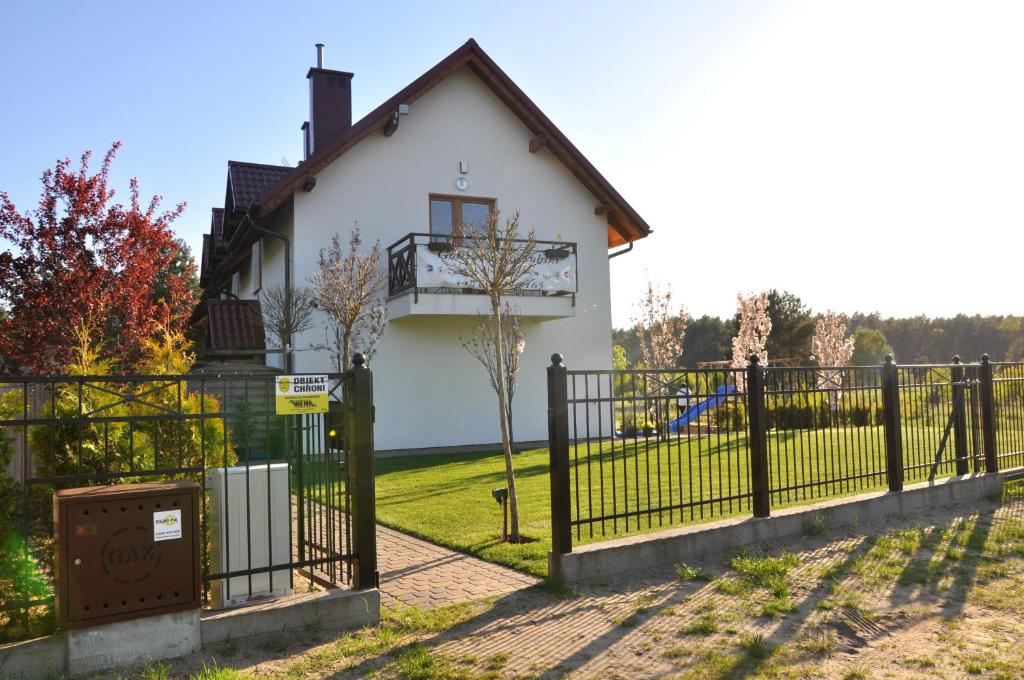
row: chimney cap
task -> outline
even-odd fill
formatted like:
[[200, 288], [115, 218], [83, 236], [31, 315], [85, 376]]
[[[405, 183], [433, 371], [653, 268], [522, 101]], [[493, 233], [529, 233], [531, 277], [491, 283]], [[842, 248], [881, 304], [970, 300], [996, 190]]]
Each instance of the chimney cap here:
[[336, 76], [345, 77], [351, 79], [355, 74], [351, 72], [332, 70], [330, 69], [318, 68], [314, 66], [309, 68], [306, 77], [308, 78], [312, 78], [314, 74], [326, 74]]

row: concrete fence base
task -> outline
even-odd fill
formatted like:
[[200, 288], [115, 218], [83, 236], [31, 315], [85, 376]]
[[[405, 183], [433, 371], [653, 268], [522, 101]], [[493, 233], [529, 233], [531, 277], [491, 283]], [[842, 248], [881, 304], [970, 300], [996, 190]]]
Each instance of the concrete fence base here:
[[203, 646], [249, 637], [254, 637], [300, 630], [318, 630], [337, 631], [378, 624], [380, 616], [380, 598], [378, 589], [360, 591], [334, 590], [297, 596], [283, 601], [271, 601], [264, 604], [210, 613], [203, 616], [200, 624]]
[[113, 623], [69, 630], [63, 634], [65, 642], [66, 675], [93, 674], [137, 664], [143, 661], [152, 662], [184, 656], [198, 652], [201, 648], [199, 608], [186, 611], [164, 614]]
[[1004, 477], [999, 473], [958, 476], [929, 483], [909, 485], [900, 493], [876, 492], [775, 511], [770, 518], [737, 518], [616, 539], [577, 547], [570, 553], [559, 556], [549, 553], [549, 573], [556, 574], [569, 584], [577, 584], [636, 575], [639, 570], [647, 570], [700, 559], [711, 554], [730, 552], [742, 546], [789, 538], [803, 534], [808, 516], [822, 514], [829, 528], [840, 528], [898, 515], [910, 515], [925, 510], [959, 504], [975, 503], [985, 499], [1000, 499]]
[[93, 674], [142, 663], [169, 659], [194, 653], [207, 646], [232, 640], [303, 630], [324, 630], [337, 631], [378, 624], [380, 615], [380, 595], [377, 589], [357, 591], [335, 589], [236, 609], [201, 614], [198, 609], [67, 631], [54, 636], [0, 646], [0, 680], [27, 680]]

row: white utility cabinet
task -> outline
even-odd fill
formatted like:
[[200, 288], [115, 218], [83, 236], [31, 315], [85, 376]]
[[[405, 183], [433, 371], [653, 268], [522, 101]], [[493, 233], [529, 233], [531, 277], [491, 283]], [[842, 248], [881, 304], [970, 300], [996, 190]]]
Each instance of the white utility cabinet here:
[[[206, 483], [209, 501], [210, 561], [211, 574], [289, 564], [291, 560], [290, 532], [291, 528], [289, 466], [286, 462], [210, 469], [207, 474]], [[284, 567], [271, 571], [216, 580], [211, 583], [210, 591], [213, 608], [227, 608], [292, 594], [290, 569]]]

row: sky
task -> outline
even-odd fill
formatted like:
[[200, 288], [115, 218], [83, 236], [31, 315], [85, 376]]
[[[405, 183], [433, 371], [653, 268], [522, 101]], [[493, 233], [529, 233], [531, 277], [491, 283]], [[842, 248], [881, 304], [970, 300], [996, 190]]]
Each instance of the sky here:
[[690, 315], [733, 315], [737, 291], [791, 289], [816, 311], [877, 311], [887, 316], [1024, 313], [1021, 277], [1024, 213], [1024, 3], [724, 1], [678, 2], [392, 2], [388, 3], [134, 2], [57, 3], [6, 1], [0, 60], [0, 185], [22, 209], [36, 205], [41, 171], [91, 148], [99, 158], [115, 139], [124, 143], [111, 176], [124, 189], [130, 176], [138, 176], [144, 195], [161, 194], [168, 205], [185, 200], [189, 207], [174, 227], [198, 253], [211, 206], [223, 205], [227, 159], [294, 164], [302, 157], [299, 126], [308, 116], [307, 70], [315, 58], [313, 43], [326, 43], [326, 67], [353, 71], [353, 115], [359, 118], [473, 36], [653, 227], [654, 233], [611, 264], [613, 323], [627, 326], [648, 280], [672, 293]]

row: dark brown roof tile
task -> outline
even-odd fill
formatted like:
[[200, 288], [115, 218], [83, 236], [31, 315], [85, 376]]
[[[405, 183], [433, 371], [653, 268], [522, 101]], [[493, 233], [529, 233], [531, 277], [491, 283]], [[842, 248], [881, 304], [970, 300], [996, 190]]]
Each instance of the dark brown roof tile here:
[[258, 202], [261, 196], [266, 190], [295, 169], [290, 167], [233, 161], [228, 161], [229, 179], [233, 205], [236, 211], [243, 211], [254, 202]]
[[230, 300], [210, 299], [208, 303], [209, 340], [211, 349], [222, 350], [242, 350], [265, 349], [266, 343], [263, 325], [260, 321], [261, 317], [260, 304], [258, 300]]

